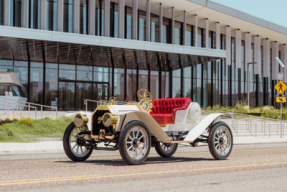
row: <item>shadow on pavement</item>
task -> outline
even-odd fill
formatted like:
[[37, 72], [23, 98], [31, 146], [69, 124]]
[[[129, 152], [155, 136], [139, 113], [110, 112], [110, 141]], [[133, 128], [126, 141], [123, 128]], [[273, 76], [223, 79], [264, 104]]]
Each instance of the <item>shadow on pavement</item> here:
[[[154, 164], [173, 163], [187, 162], [206, 161], [215, 161], [215, 159], [211, 158], [199, 158], [181, 157], [172, 157], [168, 158], [156, 157], [148, 157], [144, 163], [140, 165]], [[60, 163], [79, 164], [77, 163], [86, 164], [94, 164], [110, 166], [130, 166], [121, 159], [109, 159], [108, 156], [106, 160], [101, 157], [101, 159], [97, 160], [98, 159], [89, 160], [89, 159], [83, 162], [65, 161], [55, 161], [56, 163]]]

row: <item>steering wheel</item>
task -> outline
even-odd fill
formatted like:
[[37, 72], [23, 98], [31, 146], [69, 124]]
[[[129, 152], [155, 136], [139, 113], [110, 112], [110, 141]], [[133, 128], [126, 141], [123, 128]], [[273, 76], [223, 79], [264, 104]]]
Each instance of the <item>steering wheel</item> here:
[[153, 99], [154, 100], [152, 95], [151, 94], [151, 93], [144, 89], [139, 89], [137, 92], [137, 96], [140, 101], [139, 104], [140, 102], [140, 104], [145, 102], [149, 102], [153, 103]]

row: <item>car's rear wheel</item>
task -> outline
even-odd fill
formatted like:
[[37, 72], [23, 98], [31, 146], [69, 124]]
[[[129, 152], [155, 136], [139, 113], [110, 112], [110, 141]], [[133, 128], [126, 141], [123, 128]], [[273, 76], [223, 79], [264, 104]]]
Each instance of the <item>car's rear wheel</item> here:
[[228, 125], [226, 123], [222, 122], [219, 122], [215, 124], [211, 130], [208, 139], [208, 144], [210, 152], [215, 159], [219, 160], [223, 160], [227, 158], [231, 153], [233, 145], [233, 139], [232, 132]]
[[86, 140], [91, 141], [91, 135], [89, 134], [79, 134], [82, 132], [89, 132], [88, 128], [86, 126], [85, 130], [80, 129], [80, 128], [75, 126], [74, 123], [71, 123], [67, 128], [64, 134], [63, 140], [63, 144], [64, 150], [66, 154], [71, 160], [76, 161], [84, 161], [89, 158], [92, 153], [93, 149], [91, 148], [86, 147]]
[[122, 129], [119, 139], [119, 148], [120, 154], [123, 160], [129, 164], [133, 165], [137, 165], [142, 163], [145, 161], [149, 154], [151, 146], [151, 139], [149, 131], [145, 124], [139, 121], [133, 121], [129, 123]]
[[165, 144], [161, 142], [159, 142], [155, 144], [155, 148], [158, 154], [162, 157], [170, 157], [176, 152], [178, 145], [179, 144]]

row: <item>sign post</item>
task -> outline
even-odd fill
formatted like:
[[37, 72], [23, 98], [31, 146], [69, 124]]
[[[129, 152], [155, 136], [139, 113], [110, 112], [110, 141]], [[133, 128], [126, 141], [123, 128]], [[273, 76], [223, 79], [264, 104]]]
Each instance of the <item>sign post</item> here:
[[282, 127], [283, 123], [282, 112], [282, 103], [286, 103], [286, 97], [281, 94], [287, 89], [287, 88], [286, 84], [280, 79], [280, 81], [276, 84], [274, 88], [276, 89], [279, 94], [280, 95], [276, 97], [276, 102], [279, 103], [280, 103], [280, 115], [281, 123], [280, 134], [280, 138], [282, 138]]

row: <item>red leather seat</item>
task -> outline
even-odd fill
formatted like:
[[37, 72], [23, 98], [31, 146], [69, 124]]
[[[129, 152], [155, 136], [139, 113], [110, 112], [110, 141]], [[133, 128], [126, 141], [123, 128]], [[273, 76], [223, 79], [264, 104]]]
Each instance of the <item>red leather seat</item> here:
[[170, 99], [155, 99], [153, 103], [152, 112], [151, 110], [150, 114], [157, 122], [159, 124], [163, 126], [164, 126], [167, 124], [174, 124], [175, 120], [176, 111], [180, 110], [184, 110], [188, 108], [189, 104], [191, 103], [191, 99], [187, 98], [172, 98]]

